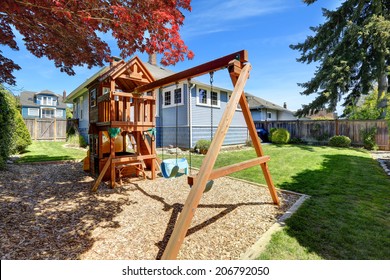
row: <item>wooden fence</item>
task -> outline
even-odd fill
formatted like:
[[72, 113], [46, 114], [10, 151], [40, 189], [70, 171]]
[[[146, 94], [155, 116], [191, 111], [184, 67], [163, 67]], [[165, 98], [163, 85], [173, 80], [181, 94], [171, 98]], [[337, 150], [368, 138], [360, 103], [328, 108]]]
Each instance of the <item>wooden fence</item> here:
[[338, 135], [343, 135], [347, 136], [351, 139], [352, 145], [359, 146], [363, 145], [362, 131], [367, 131], [373, 127], [377, 127], [376, 142], [380, 150], [390, 150], [389, 135], [389, 129], [386, 120], [297, 120], [295, 121], [256, 121], [255, 125], [257, 129], [263, 128], [268, 131], [272, 128], [285, 128], [290, 132], [291, 138], [300, 138], [306, 141], [314, 143], [324, 143], [328, 141], [331, 136]]
[[67, 122], [66, 120], [52, 119], [23, 119], [29, 131], [30, 135], [33, 140], [43, 140], [62, 141], [66, 140], [66, 134]]

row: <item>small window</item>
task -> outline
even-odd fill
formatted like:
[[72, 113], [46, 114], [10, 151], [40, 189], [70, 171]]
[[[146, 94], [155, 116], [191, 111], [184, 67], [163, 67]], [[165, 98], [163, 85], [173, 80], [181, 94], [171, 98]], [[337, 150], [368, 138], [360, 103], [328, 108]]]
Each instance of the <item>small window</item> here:
[[207, 105], [207, 90], [203, 89], [199, 89], [198, 94], [198, 98], [199, 98], [198, 100], [199, 104], [203, 104]]
[[218, 106], [218, 93], [216, 92], [211, 92], [211, 105], [214, 106]]
[[61, 110], [56, 110], [56, 117], [58, 118], [62, 118], [63, 116], [63, 111]]
[[175, 86], [171, 86], [164, 89], [163, 94], [163, 98], [164, 102], [163, 104], [163, 108], [172, 107], [178, 105], [184, 105], [183, 98], [183, 89], [177, 85], [173, 85]]
[[171, 91], [166, 91], [164, 94], [164, 106], [168, 106], [171, 105]]
[[181, 88], [177, 88], [179, 89], [175, 89], [174, 92], [174, 103], [177, 104], [181, 104], [182, 102], [182, 97]]
[[270, 112], [267, 113], [267, 118], [270, 119], [272, 118], [272, 113]]
[[39, 116], [39, 109], [37, 108], [28, 108], [28, 115], [31, 116]]
[[90, 101], [91, 107], [95, 107], [97, 103], [97, 100], [96, 89], [92, 89], [90, 92]]

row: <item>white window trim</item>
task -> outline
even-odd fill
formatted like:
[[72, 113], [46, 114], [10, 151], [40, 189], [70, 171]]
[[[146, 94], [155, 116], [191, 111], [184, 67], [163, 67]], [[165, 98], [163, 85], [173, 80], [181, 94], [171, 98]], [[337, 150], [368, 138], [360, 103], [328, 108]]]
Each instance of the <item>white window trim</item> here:
[[[28, 108], [28, 115], [31, 116], [38, 116], [38, 117], [40, 116], [40, 112], [39, 108]], [[35, 113], [32, 113], [32, 111], [35, 111]]]
[[[196, 94], [196, 105], [198, 106], [211, 107], [216, 108], [220, 108], [221, 106], [221, 95], [220, 91], [213, 89], [214, 90], [212, 91], [217, 93], [217, 105], [211, 105], [211, 93], [210, 89], [206, 89], [205, 87], [197, 87]], [[206, 92], [206, 104], [199, 101], [199, 90], [205, 90]]]
[[[161, 99], [162, 104], [162, 108], [169, 108], [178, 106], [182, 106], [184, 105], [184, 101], [183, 86], [182, 84], [177, 87], [175, 86], [177, 85], [167, 87], [162, 89], [162, 101]], [[181, 102], [177, 104], [174, 103], [175, 99], [174, 98], [175, 95], [174, 92], [176, 89], [180, 89], [181, 91]], [[165, 93], [170, 91], [171, 93], [171, 104], [169, 105], [165, 105]]]
[[[53, 118], [57, 117], [56, 116], [56, 108], [50, 107], [41, 107], [41, 118], [47, 118], [43, 116], [44, 114], [44, 110], [54, 111], [53, 112]], [[45, 115], [46, 117], [46, 114]]]

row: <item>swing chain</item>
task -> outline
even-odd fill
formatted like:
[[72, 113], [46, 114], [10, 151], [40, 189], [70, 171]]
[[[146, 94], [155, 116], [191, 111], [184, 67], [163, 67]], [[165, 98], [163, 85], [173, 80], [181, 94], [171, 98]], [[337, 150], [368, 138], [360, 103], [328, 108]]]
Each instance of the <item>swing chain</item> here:
[[210, 73], [210, 102], [211, 120], [210, 135], [210, 139], [212, 142], [213, 138], [213, 87], [214, 77], [214, 73], [212, 70]]

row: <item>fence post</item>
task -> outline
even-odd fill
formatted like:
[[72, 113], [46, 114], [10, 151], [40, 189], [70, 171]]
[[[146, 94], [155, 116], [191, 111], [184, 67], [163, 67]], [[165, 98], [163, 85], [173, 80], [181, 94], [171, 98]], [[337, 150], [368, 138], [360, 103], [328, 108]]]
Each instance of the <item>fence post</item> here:
[[53, 131], [54, 129], [53, 133], [54, 131], [54, 141], [56, 141], [57, 127], [56, 117], [55, 119], [54, 117], [54, 126]]
[[36, 117], [34, 120], [34, 126], [33, 124], [34, 129], [33, 130], [34, 136], [34, 140], [37, 140], [38, 126], [38, 122]]
[[335, 120], [335, 134], [336, 136], [339, 135], [339, 122], [337, 117]]

